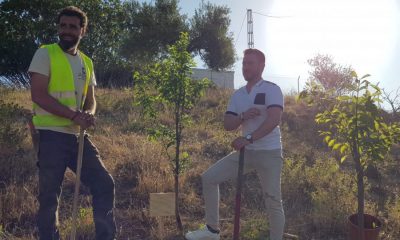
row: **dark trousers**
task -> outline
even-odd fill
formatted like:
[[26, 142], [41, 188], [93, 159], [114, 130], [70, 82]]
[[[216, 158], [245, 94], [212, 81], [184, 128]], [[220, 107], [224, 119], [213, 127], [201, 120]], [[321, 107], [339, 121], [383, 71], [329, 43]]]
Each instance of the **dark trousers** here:
[[[40, 240], [47, 240], [60, 239], [59, 233], [57, 228], [58, 222], [58, 205], [61, 194], [61, 188], [64, 175], [67, 167], [76, 172], [78, 148], [78, 137], [74, 135], [45, 130], [39, 130], [39, 137], [40, 139], [38, 157], [39, 175], [39, 194], [38, 198], [40, 206], [38, 213], [38, 224]], [[81, 182], [89, 188], [92, 196], [93, 213], [97, 240], [109, 240], [115, 238], [116, 227], [113, 214], [114, 206], [114, 180], [105, 168], [103, 164], [97, 149], [86, 134], [84, 141], [84, 148], [81, 175]]]

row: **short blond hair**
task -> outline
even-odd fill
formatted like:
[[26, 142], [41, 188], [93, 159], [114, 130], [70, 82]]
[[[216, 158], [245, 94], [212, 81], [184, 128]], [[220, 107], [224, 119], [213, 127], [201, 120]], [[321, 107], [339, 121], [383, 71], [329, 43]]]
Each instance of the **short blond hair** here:
[[263, 52], [257, 49], [254, 49], [251, 48], [244, 50], [244, 55], [248, 55], [251, 54], [255, 55], [260, 62], [265, 64], [265, 56]]

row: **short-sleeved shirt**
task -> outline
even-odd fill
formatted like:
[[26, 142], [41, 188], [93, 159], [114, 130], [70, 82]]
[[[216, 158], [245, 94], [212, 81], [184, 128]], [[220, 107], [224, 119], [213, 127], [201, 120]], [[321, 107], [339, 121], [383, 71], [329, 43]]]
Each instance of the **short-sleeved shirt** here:
[[[242, 124], [242, 135], [245, 136], [254, 132], [268, 118], [267, 113], [267, 109], [271, 107], [279, 107], [283, 109], [284, 105], [283, 95], [280, 87], [273, 83], [265, 80], [261, 80], [255, 84], [249, 94], [247, 91], [245, 86], [235, 91], [231, 98], [227, 108], [226, 114], [238, 115], [254, 107], [260, 109], [261, 114], [255, 118], [246, 120]], [[279, 125], [270, 132], [270, 133], [263, 137], [246, 146], [246, 149], [257, 150], [269, 150], [280, 149], [282, 148], [281, 139], [281, 135]]]
[[[83, 60], [79, 52], [75, 55], [72, 55], [64, 52], [69, 62], [73, 73], [75, 88], [77, 92], [76, 97], [77, 105], [81, 106], [82, 99], [84, 86], [86, 78], [86, 74]], [[38, 73], [50, 77], [50, 60], [47, 48], [39, 48], [35, 53], [32, 60], [28, 71]], [[71, 126], [63, 127], [37, 127], [37, 129], [51, 130], [71, 134], [79, 134], [79, 128], [76, 124]], [[93, 72], [91, 79], [89, 81], [89, 86], [96, 86], [96, 80]]]

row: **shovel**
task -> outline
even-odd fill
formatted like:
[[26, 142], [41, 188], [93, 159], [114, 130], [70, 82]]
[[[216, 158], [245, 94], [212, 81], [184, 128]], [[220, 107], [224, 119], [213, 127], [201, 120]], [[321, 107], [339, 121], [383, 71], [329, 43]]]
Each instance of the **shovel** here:
[[75, 240], [76, 236], [77, 220], [77, 210], [80, 181], [83, 154], [84, 140], [84, 131], [85, 131], [81, 126], [80, 131], [79, 138], [78, 155], [77, 164], [76, 175], [76, 179], [74, 195], [73, 202], [72, 223], [71, 237], [70, 238], [71, 240]]
[[[235, 210], [234, 227], [233, 240], [239, 240], [240, 226], [240, 213], [241, 195], [243, 178], [244, 158], [244, 147], [240, 150], [239, 161], [238, 171], [237, 184], [237, 188], [235, 204]], [[297, 240], [300, 238], [296, 235], [285, 233], [284, 233], [283, 236], [286, 239], [290, 239]]]
[[243, 178], [244, 158], [244, 147], [240, 149], [239, 161], [238, 172], [237, 183], [237, 187], [235, 203], [235, 208], [234, 227], [233, 240], [239, 240], [240, 224], [240, 212], [241, 200], [242, 184]]

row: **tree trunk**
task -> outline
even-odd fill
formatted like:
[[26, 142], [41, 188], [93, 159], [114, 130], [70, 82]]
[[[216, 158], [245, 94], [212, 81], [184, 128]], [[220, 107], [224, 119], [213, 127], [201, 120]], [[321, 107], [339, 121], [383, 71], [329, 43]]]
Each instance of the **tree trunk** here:
[[179, 111], [175, 111], [175, 121], [176, 127], [175, 131], [176, 143], [175, 164], [175, 170], [174, 174], [175, 184], [174, 189], [175, 187], [175, 214], [178, 231], [179, 231], [182, 236], [183, 234], [183, 228], [179, 210], [179, 181], [180, 163], [179, 159], [180, 155], [180, 146], [181, 138], [180, 119], [180, 115]]
[[365, 240], [364, 225], [364, 181], [363, 183], [364, 171], [363, 167], [361, 164], [361, 160], [359, 148], [358, 134], [359, 130], [358, 123], [358, 100], [360, 88], [360, 81], [358, 81], [357, 92], [356, 102], [355, 109], [355, 131], [353, 137], [353, 149], [352, 149], [357, 175], [357, 189], [358, 209], [357, 213], [358, 223], [358, 240]]
[[357, 220], [358, 218], [358, 236], [359, 240], [364, 240], [365, 236], [363, 229], [364, 231], [364, 183], [363, 179], [364, 175], [364, 171], [362, 165], [361, 166], [360, 155], [358, 150], [358, 146], [356, 143], [354, 147], [353, 146], [353, 151], [355, 164], [357, 175], [357, 191], [358, 207], [357, 216], [358, 214]]
[[179, 175], [175, 174], [175, 214], [178, 231], [179, 231], [182, 236], [183, 234], [183, 229], [182, 222], [180, 217], [179, 206]]

